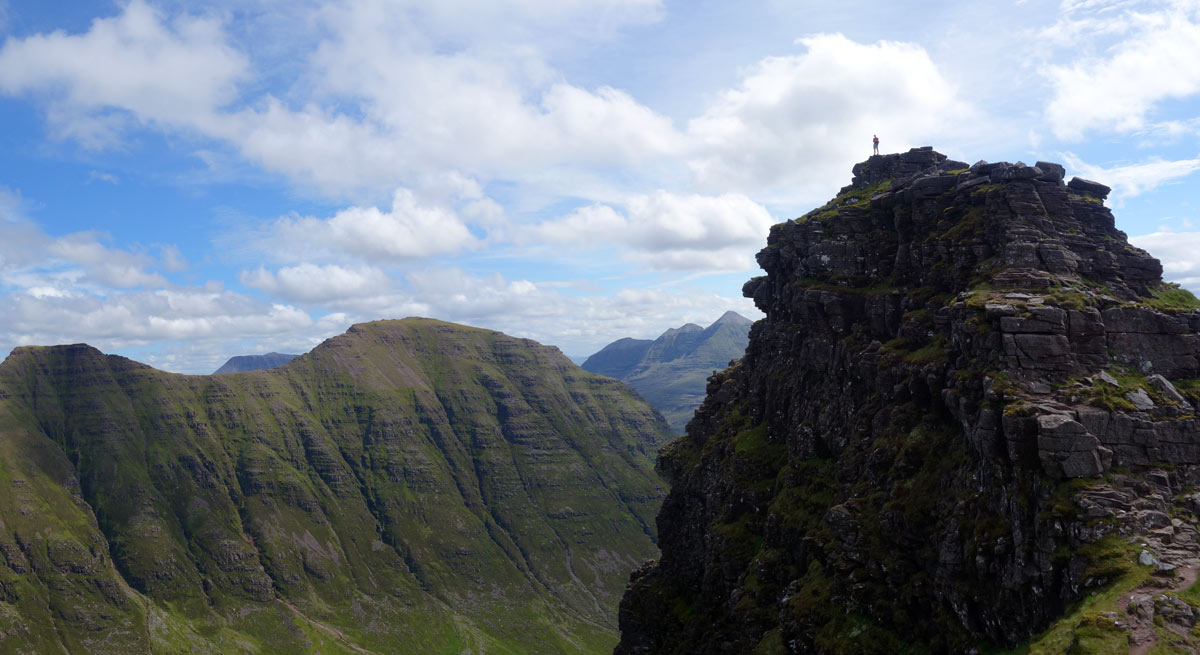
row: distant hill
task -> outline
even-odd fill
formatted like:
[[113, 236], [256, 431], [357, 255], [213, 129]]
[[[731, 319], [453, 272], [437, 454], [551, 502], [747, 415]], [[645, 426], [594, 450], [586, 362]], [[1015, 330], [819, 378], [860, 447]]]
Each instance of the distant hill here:
[[580, 370], [555, 348], [488, 330], [414, 318], [358, 324], [282, 367], [233, 375], [175, 375], [82, 345], [16, 348], [0, 369], [0, 653], [257, 653], [357, 655], [362, 653], [608, 655], [617, 641], [616, 605], [635, 566], [655, 556], [654, 519], [665, 490], [652, 465], [655, 452], [672, 436], [663, 418], [624, 384]]
[[681, 434], [696, 408], [704, 398], [707, 378], [716, 370], [725, 370], [730, 360], [741, 358], [745, 350], [752, 321], [732, 311], [728, 311], [706, 329], [692, 323], [668, 330], [655, 340], [625, 338], [615, 341], [587, 359], [582, 365], [585, 370], [621, 380], [633, 387], [666, 417], [673, 430]]
[[245, 355], [232, 357], [227, 362], [214, 372], [214, 374], [235, 373], [256, 370], [262, 370], [274, 368], [292, 361], [298, 355], [271, 352], [263, 355]]

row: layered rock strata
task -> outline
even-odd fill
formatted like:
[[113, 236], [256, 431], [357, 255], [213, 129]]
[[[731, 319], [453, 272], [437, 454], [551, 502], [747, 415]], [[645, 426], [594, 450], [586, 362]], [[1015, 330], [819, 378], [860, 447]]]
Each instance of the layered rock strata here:
[[494, 332], [423, 319], [360, 324], [282, 367], [233, 375], [187, 376], [169, 374], [83, 345], [17, 348], [0, 367], [0, 628], [0, 653], [582, 653], [607, 653], [615, 642], [615, 607], [630, 570], [654, 552], [651, 522], [663, 492], [649, 457], [670, 434], [663, 418], [621, 383], [580, 370], [556, 349]]
[[[1112, 475], [1139, 477], [1149, 470], [1170, 471], [1174, 487], [1162, 503], [1190, 520], [1195, 513], [1175, 495], [1200, 479], [1200, 430], [1196, 410], [1200, 394], [1200, 305], [1190, 293], [1163, 282], [1161, 263], [1128, 243], [1103, 202], [1109, 188], [1077, 177], [1066, 183], [1060, 164], [960, 163], [924, 147], [903, 154], [876, 156], [854, 167], [852, 182], [824, 207], [773, 227], [758, 260], [766, 273], [743, 288], [767, 316], [753, 327], [745, 359], [709, 380], [707, 398], [683, 437], [664, 449], [658, 465], [672, 486], [658, 519], [662, 557], [635, 573], [622, 604], [620, 653], [967, 652], [984, 644], [1017, 645], [1051, 623], [1070, 603], [1113, 581], [1126, 540], [1152, 529], [1120, 509], [1081, 511], [1084, 490], [1102, 496]], [[1190, 547], [1174, 558], [1184, 565], [1197, 555]]]

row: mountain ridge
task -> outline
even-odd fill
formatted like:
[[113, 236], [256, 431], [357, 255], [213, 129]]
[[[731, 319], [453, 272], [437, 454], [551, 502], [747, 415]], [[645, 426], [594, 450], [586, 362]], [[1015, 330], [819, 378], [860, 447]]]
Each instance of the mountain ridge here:
[[619, 383], [578, 369], [555, 348], [485, 330], [424, 319], [359, 324], [280, 368], [219, 376], [176, 376], [84, 345], [16, 348], [0, 367], [0, 478], [15, 491], [0, 500], [0, 621], [5, 647], [50, 652], [112, 651], [339, 652], [418, 650], [425, 652], [607, 652], [615, 641], [615, 606], [628, 570], [653, 552], [653, 515], [662, 492], [649, 455], [669, 434], [663, 419]]
[[1132, 643], [1146, 653], [1155, 643], [1189, 653], [1200, 647], [1190, 630], [1200, 606], [1189, 586], [1200, 566], [1198, 508], [1189, 501], [1200, 472], [1200, 300], [1161, 279], [1162, 264], [1128, 242], [1103, 202], [1109, 187], [1077, 177], [1067, 182], [1059, 164], [962, 163], [924, 148], [862, 161], [837, 197], [801, 217], [775, 225], [757, 259], [766, 274], [749, 280], [742, 290], [766, 315], [753, 326], [745, 358], [712, 377], [687, 434], [662, 449], [657, 466], [671, 487], [658, 518], [661, 556], [635, 572], [622, 602], [619, 654], [822, 653], [1127, 652]]
[[673, 430], [680, 434], [702, 398], [705, 381], [714, 371], [722, 369], [743, 354], [751, 321], [732, 311], [728, 311], [706, 328], [692, 323], [666, 330], [655, 340], [624, 338], [611, 343], [587, 359], [581, 366], [586, 370], [618, 379], [631, 385], [666, 417]]

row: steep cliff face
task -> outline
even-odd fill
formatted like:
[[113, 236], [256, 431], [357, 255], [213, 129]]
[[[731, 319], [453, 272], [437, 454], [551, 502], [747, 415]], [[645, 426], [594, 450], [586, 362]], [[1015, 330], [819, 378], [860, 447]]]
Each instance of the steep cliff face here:
[[730, 361], [741, 358], [746, 348], [751, 321], [732, 311], [728, 311], [705, 329], [693, 323], [667, 330], [655, 340], [619, 339], [588, 358], [582, 365], [585, 370], [619, 379], [633, 387], [665, 417], [673, 430], [680, 434], [704, 398], [706, 380], [714, 371], [725, 368]]
[[620, 383], [581, 371], [555, 349], [492, 332], [421, 319], [361, 324], [280, 368], [228, 376], [171, 375], [82, 345], [17, 349], [0, 367], [0, 536], [0, 652], [403, 652], [442, 653], [607, 652], [615, 642], [615, 608], [629, 571], [654, 552], [651, 523], [662, 493], [650, 456], [670, 434], [661, 417]]
[[[1133, 563], [1143, 543], [1164, 574], [1198, 565], [1193, 510], [1182, 491], [1200, 482], [1200, 433], [1194, 391], [1200, 384], [1200, 305], [1189, 293], [1162, 282], [1160, 263], [1128, 243], [1102, 202], [1108, 188], [1079, 178], [1064, 184], [1062, 166], [952, 162], [929, 148], [873, 158], [855, 167], [853, 182], [827, 205], [773, 228], [758, 261], [766, 273], [743, 288], [767, 316], [753, 327], [745, 359], [709, 380], [707, 397], [685, 435], [665, 448], [658, 465], [672, 487], [658, 519], [662, 558], [635, 573], [622, 604], [620, 653], [848, 653], [965, 652], [990, 644], [1013, 646], [1036, 637], [1033, 652], [1064, 652], [1098, 624], [1125, 640], [1119, 619], [1091, 613], [1105, 590], [1137, 588], [1152, 569]], [[1062, 651], [1045, 645], [1067, 634]]]

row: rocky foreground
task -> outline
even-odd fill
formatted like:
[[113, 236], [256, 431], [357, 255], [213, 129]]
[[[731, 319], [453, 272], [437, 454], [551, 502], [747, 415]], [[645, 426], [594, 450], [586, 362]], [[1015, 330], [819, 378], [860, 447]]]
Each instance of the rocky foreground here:
[[1196, 527], [1200, 481], [1200, 303], [1189, 293], [1162, 281], [1160, 262], [1130, 245], [1103, 203], [1109, 188], [1077, 177], [1067, 182], [1059, 164], [961, 163], [926, 148], [873, 158], [855, 167], [853, 181], [825, 206], [774, 227], [758, 260], [766, 273], [743, 288], [767, 316], [753, 327], [745, 360], [710, 379], [707, 398], [683, 437], [665, 449], [657, 464], [672, 486], [658, 519], [662, 558], [637, 571], [622, 602], [620, 653], [966, 653], [1020, 647], [1031, 653], [1138, 652], [1200, 652], [1192, 632], [1200, 590], [1190, 590], [1200, 558]]
[[493, 332], [422, 319], [361, 324], [280, 368], [231, 375], [187, 376], [169, 374], [83, 345], [17, 348], [0, 369], [0, 653], [608, 653], [616, 642], [616, 604], [630, 571], [655, 552], [651, 523], [663, 493], [650, 458], [671, 435], [663, 419], [623, 384], [580, 370], [556, 349]]

